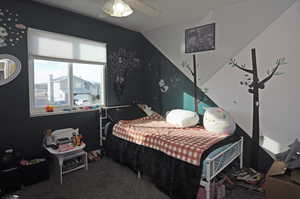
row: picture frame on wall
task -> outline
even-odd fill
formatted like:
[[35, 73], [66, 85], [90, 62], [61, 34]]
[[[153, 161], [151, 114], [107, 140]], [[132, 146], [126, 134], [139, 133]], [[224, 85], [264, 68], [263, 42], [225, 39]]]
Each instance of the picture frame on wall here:
[[215, 36], [216, 24], [214, 23], [213, 23], [205, 25], [191, 28], [185, 30], [185, 53], [194, 53], [212, 50], [215, 50]]

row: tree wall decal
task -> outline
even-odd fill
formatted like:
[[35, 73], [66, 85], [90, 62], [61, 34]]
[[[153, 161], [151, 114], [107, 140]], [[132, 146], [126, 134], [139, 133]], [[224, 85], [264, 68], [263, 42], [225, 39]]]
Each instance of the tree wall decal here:
[[[269, 82], [274, 76], [278, 75], [282, 75], [283, 73], [278, 71], [278, 70], [282, 65], [286, 64], [285, 58], [280, 58], [276, 61], [276, 65], [274, 67], [267, 71], [267, 76], [260, 80], [259, 79], [257, 67], [256, 50], [252, 48], [251, 52], [252, 58], [252, 69], [247, 68], [245, 64], [241, 65], [238, 64], [235, 59], [231, 59], [229, 65], [238, 69], [244, 72], [245, 72], [245, 80], [241, 81], [240, 84], [248, 87], [248, 92], [253, 95], [253, 111], [252, 134], [252, 138], [255, 144], [259, 145], [260, 135], [260, 117], [259, 113], [260, 105], [259, 93], [260, 89], [264, 89], [267, 82]], [[257, 162], [253, 160], [255, 160], [257, 153], [257, 148], [256, 150], [254, 146], [252, 152], [252, 158], [253, 162]]]
[[[197, 66], [199, 69], [199, 65], [193, 64], [194, 68], [193, 70], [190, 65], [187, 61], [183, 61], [181, 65], [183, 69], [184, 68], [187, 69], [192, 76], [193, 77], [193, 81], [194, 107], [195, 112], [200, 113], [201, 115], [201, 110], [202, 108], [203, 111], [203, 107], [201, 108], [200, 108], [202, 106], [200, 106], [201, 102], [209, 106], [216, 106], [207, 95], [209, 90], [209, 88], [200, 88], [196, 85], [199, 84], [196, 82], [200, 81], [200, 79], [197, 75]], [[200, 92], [197, 90], [200, 89]], [[199, 111], [199, 107], [200, 109]]]
[[187, 68], [189, 72], [190, 72], [193, 77], [194, 91], [194, 111], [198, 113], [199, 112], [199, 108], [198, 107], [201, 101], [200, 97], [198, 96], [197, 95], [197, 88], [198, 88], [197, 84], [197, 80], [199, 80], [201, 79], [198, 79], [197, 74], [197, 69], [198, 65], [196, 63], [196, 55], [193, 55], [193, 69], [191, 68], [189, 64], [185, 61], [182, 62], [182, 66], [183, 68]]

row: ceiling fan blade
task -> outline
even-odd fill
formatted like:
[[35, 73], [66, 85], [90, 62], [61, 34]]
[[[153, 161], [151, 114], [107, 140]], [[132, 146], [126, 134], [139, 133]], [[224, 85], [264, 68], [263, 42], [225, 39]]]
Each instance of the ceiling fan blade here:
[[149, 16], [159, 16], [161, 12], [157, 9], [152, 7], [151, 6], [146, 4], [147, 3], [142, 2], [139, 0], [122, 0], [134, 8], [143, 13]]

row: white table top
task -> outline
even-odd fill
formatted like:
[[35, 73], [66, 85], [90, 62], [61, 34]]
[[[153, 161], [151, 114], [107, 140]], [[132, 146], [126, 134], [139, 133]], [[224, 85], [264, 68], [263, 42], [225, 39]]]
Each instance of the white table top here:
[[56, 149], [51, 148], [49, 147], [45, 147], [48, 152], [54, 155], [64, 155], [64, 154], [76, 152], [81, 150], [85, 148], [86, 146], [86, 144], [84, 143], [82, 143], [81, 146], [77, 146], [70, 150], [64, 151], [59, 151]]

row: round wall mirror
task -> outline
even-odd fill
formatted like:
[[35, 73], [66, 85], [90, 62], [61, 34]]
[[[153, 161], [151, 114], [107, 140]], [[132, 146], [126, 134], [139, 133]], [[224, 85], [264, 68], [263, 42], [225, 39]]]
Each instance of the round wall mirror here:
[[10, 82], [16, 78], [17, 77], [21, 70], [21, 63], [18, 58], [15, 57], [15, 56], [4, 54], [0, 54], [0, 86], [4, 85]]

